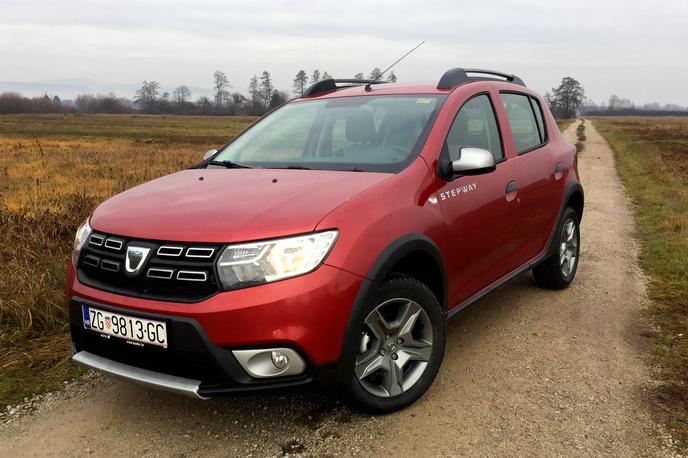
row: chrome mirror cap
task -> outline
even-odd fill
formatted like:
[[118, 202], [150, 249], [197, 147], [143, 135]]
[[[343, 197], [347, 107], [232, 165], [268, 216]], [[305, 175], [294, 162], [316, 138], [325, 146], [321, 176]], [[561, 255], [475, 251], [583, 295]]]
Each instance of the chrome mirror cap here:
[[216, 149], [210, 149], [203, 155], [203, 159], [204, 161], [209, 159], [217, 153], [219, 151]]
[[493, 154], [486, 150], [478, 148], [461, 148], [459, 159], [456, 160], [451, 163], [451, 169], [454, 174], [467, 175], [474, 175], [492, 172], [496, 166]]

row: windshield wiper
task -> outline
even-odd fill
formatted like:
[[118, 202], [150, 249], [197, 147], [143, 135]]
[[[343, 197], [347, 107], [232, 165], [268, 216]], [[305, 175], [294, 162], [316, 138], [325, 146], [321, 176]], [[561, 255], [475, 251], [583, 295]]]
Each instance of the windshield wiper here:
[[313, 170], [312, 168], [305, 166], [293, 164], [291, 164], [281, 167], [269, 167], [267, 168], [276, 169], [284, 169], [303, 170]]
[[222, 166], [228, 168], [252, 168], [252, 167], [234, 162], [228, 160], [224, 160], [222, 161], [211, 161], [210, 160], [209, 165], [213, 165]]

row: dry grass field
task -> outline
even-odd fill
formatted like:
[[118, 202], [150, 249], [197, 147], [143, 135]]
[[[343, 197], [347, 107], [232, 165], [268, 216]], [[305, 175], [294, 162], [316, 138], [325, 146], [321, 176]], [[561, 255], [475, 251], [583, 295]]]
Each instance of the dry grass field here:
[[639, 238], [641, 243], [641, 262], [650, 279], [649, 293], [653, 303], [650, 309], [651, 318], [656, 330], [656, 352], [666, 382], [658, 395], [659, 399], [676, 417], [677, 426], [688, 434], [688, 118], [664, 117], [658, 118], [623, 117], [595, 119], [594, 124], [610, 143], [616, 154], [619, 174], [635, 207]]
[[70, 254], [75, 229], [99, 202], [123, 190], [156, 177], [182, 169], [199, 161], [206, 150], [223, 144], [252, 122], [252, 118], [123, 116], [0, 116], [0, 406], [15, 402], [34, 393], [52, 389], [78, 372], [69, 362], [69, 341], [67, 333], [64, 294], [65, 265]]

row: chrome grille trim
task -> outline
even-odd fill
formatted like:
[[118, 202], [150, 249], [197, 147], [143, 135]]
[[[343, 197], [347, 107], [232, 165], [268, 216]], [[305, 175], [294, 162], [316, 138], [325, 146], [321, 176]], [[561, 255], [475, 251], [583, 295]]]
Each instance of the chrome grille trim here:
[[177, 272], [176, 279], [181, 281], [185, 281], [204, 282], [207, 280], [207, 276], [206, 272], [198, 271], [193, 271], [181, 270]]
[[162, 256], [173, 257], [177, 257], [181, 256], [185, 248], [181, 246], [164, 245], [166, 246], [160, 246], [157, 251], [157, 255]]
[[99, 247], [103, 245], [105, 239], [101, 236], [96, 234], [92, 234], [89, 239], [89, 244], [94, 246], [98, 246]]
[[167, 280], [172, 279], [174, 272], [173, 270], [169, 269], [154, 268], [150, 268], [147, 273], [147, 277], [151, 278]]
[[123, 241], [118, 239], [113, 238], [109, 238], [105, 241], [104, 246], [107, 248], [112, 250], [119, 251], [122, 249], [123, 245]]
[[186, 257], [191, 258], [202, 258], [207, 259], [212, 257], [215, 251], [213, 248], [190, 247], [186, 251]]

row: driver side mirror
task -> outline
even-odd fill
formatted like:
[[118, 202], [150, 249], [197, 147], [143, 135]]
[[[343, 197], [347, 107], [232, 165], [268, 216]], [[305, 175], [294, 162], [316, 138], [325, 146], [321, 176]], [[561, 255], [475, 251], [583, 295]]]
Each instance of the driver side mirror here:
[[450, 170], [453, 174], [466, 175], [475, 175], [487, 173], [494, 171], [496, 167], [494, 157], [491, 152], [483, 149], [466, 147], [460, 149], [460, 158], [450, 163]]
[[204, 154], [202, 160], [205, 161], [207, 160], [216, 154], [219, 151], [216, 149], [210, 149]]

